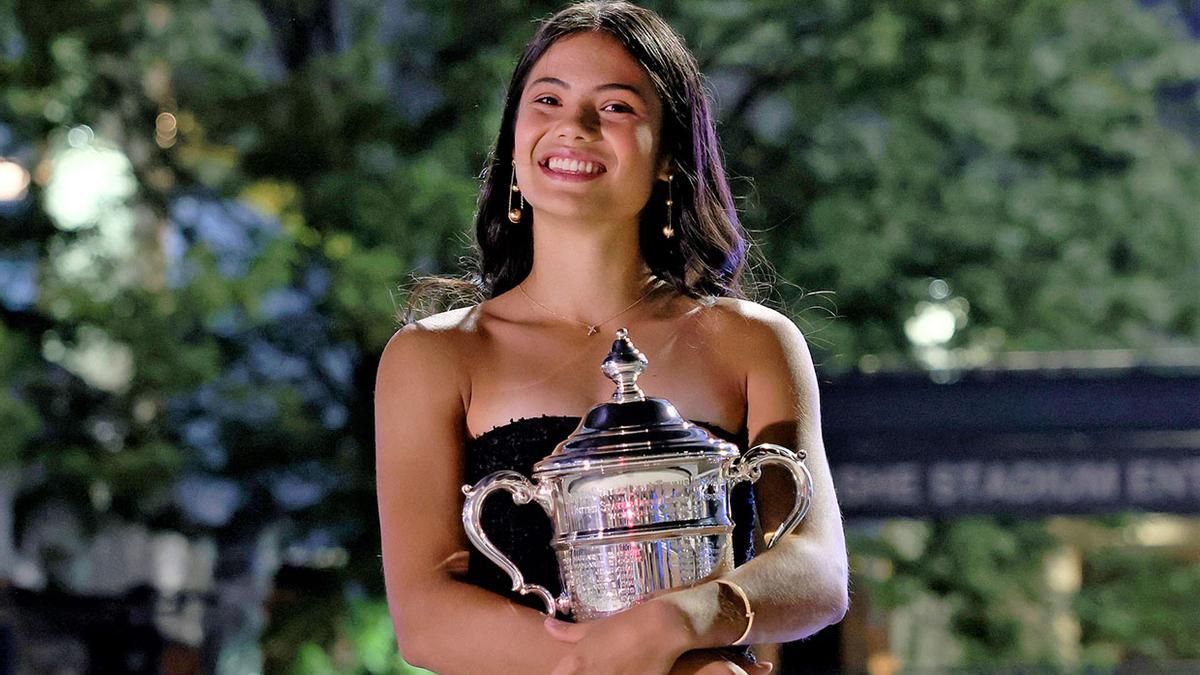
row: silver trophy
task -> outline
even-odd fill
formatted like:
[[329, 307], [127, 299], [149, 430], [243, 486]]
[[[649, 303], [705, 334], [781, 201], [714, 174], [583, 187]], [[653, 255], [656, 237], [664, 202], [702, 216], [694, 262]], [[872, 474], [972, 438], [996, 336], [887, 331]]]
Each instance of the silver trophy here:
[[[549, 615], [558, 611], [584, 621], [616, 613], [669, 589], [691, 585], [733, 568], [729, 492], [736, 483], [759, 479], [762, 465], [776, 463], [789, 471], [795, 480], [795, 507], [767, 543], [768, 548], [800, 524], [812, 500], [812, 478], [803, 463], [804, 454], [773, 444], [759, 444], [741, 455], [738, 447], [683, 419], [667, 399], [646, 397], [635, 381], [649, 363], [621, 328], [601, 370], [618, 385], [611, 401], [592, 407], [577, 429], [533, 468], [532, 481], [514, 471], [497, 471], [462, 489], [466, 497], [461, 518], [471, 543], [512, 577], [514, 591], [539, 595]], [[525, 583], [520, 570], [490, 542], [479, 523], [485, 498], [498, 490], [507, 490], [518, 505], [535, 501], [546, 511], [554, 525], [553, 541], [564, 589], [558, 599], [544, 586]]]

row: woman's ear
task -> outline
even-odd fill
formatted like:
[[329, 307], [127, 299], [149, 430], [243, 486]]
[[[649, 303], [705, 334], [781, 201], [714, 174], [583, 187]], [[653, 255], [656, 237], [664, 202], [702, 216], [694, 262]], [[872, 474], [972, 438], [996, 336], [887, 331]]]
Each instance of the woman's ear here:
[[664, 154], [659, 163], [657, 175], [658, 180], [668, 180], [668, 176], [674, 173], [675, 169], [672, 163], [673, 158], [669, 155]]

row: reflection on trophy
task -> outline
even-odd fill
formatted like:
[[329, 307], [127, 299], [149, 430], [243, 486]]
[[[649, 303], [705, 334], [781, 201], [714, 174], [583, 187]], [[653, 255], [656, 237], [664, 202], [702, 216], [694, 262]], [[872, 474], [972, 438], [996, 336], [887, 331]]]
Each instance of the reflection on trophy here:
[[[498, 471], [463, 489], [466, 496], [462, 517], [467, 536], [479, 550], [508, 573], [517, 592], [541, 596], [548, 614], [558, 611], [584, 621], [616, 613], [665, 590], [691, 585], [729, 570], [733, 565], [729, 491], [738, 482], [758, 480], [763, 464], [777, 463], [792, 473], [796, 494], [795, 507], [767, 543], [768, 548], [799, 524], [811, 503], [812, 479], [803, 463], [804, 454], [773, 444], [759, 444], [741, 455], [736, 445], [712, 436], [706, 430], [683, 419], [667, 399], [646, 397], [635, 381], [649, 363], [621, 328], [601, 369], [617, 386], [611, 401], [592, 407], [577, 429], [534, 467], [531, 481], [515, 471]], [[520, 570], [490, 542], [479, 523], [484, 500], [495, 490], [508, 490], [516, 503], [538, 502], [554, 522], [553, 540], [564, 589], [557, 599], [543, 586], [525, 583]]]

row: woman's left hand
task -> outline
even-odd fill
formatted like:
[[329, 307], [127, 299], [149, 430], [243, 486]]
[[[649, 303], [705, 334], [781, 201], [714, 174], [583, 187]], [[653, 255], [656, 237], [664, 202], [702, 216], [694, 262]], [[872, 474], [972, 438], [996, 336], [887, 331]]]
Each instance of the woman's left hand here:
[[670, 672], [677, 659], [690, 649], [683, 615], [669, 603], [649, 601], [608, 617], [583, 623], [568, 623], [549, 618], [545, 623], [547, 631], [557, 640], [573, 644], [573, 650], [552, 670], [552, 675], [570, 675], [581, 673], [596, 675], [636, 673], [650, 675], [664, 675]]
[[767, 675], [773, 669], [770, 663], [736, 662], [712, 650], [692, 650], [686, 620], [680, 608], [670, 602], [650, 601], [606, 618], [584, 623], [569, 623], [547, 618], [545, 625], [548, 632], [556, 639], [573, 645], [573, 650], [552, 670], [552, 675], [598, 674], [693, 675]]

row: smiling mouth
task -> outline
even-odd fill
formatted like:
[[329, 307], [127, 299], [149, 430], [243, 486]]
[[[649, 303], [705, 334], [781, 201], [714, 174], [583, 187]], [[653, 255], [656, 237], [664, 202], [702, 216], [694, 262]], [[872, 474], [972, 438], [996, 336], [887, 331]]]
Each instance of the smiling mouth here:
[[544, 168], [554, 173], [573, 176], [596, 176], [607, 172], [606, 168], [598, 162], [575, 160], [559, 157], [553, 157], [538, 163]]

